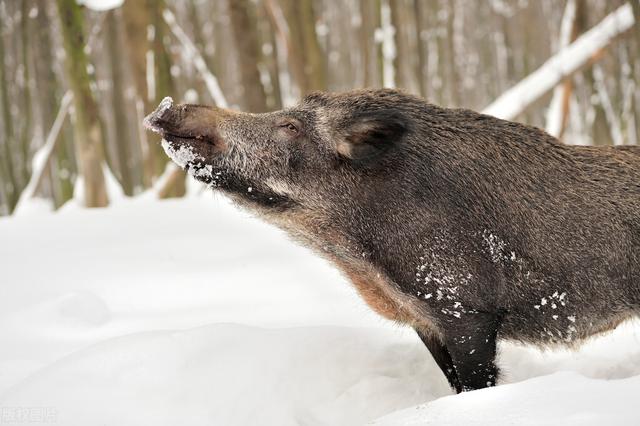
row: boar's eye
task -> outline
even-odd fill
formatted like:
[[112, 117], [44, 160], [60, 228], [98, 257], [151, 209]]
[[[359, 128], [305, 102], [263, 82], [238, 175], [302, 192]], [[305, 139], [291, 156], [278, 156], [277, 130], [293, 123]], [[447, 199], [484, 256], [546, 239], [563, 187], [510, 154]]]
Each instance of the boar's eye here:
[[287, 122], [282, 124], [279, 126], [290, 132], [290, 133], [295, 135], [299, 133], [298, 127], [294, 124], [291, 122]]

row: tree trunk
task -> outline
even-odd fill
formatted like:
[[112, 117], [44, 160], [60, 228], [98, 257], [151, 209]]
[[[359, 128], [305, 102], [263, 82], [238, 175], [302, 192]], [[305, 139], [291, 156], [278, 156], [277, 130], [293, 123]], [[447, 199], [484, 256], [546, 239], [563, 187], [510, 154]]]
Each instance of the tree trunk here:
[[276, 37], [276, 29], [271, 19], [269, 19], [269, 13], [267, 4], [263, 2], [258, 10], [259, 14], [259, 20], [263, 27], [261, 40], [262, 44], [268, 44], [271, 48], [271, 52], [265, 56], [265, 63], [270, 76], [271, 87], [267, 98], [267, 102], [269, 109], [281, 109], [283, 105], [280, 81], [280, 70], [278, 62], [278, 56], [279, 52]]
[[426, 39], [427, 23], [425, 17], [425, 8], [422, 0], [415, 0], [413, 13], [414, 13], [416, 36], [416, 53], [417, 57], [416, 68], [416, 74], [419, 91], [421, 96], [428, 99], [427, 86], [427, 75], [428, 71], [427, 64], [427, 46]]
[[147, 61], [147, 54], [151, 48], [149, 40], [149, 34], [150, 17], [149, 11], [152, 6], [148, 0], [126, 0], [123, 5], [123, 10], [124, 26], [126, 37], [126, 52], [128, 60], [131, 66], [133, 78], [137, 94], [144, 103], [145, 111], [150, 111], [154, 106], [148, 96], [146, 63]]
[[[545, 128], [548, 133], [562, 140], [562, 138], [568, 122], [569, 114], [571, 93], [573, 88], [572, 79], [568, 78], [554, 88], [553, 96], [547, 114], [546, 126]], [[575, 0], [568, 0], [561, 23], [561, 27], [558, 39], [558, 44], [557, 51], [563, 49], [576, 39], [577, 35], [575, 14], [576, 8]]]
[[[54, 71], [54, 60], [53, 56], [54, 46], [51, 35], [51, 19], [49, 15], [50, 10], [46, 4], [40, 4], [37, 19], [33, 22], [32, 31], [36, 38], [33, 48], [35, 85], [36, 91], [39, 96], [39, 110], [40, 120], [43, 130], [50, 129], [55, 119], [57, 110], [62, 99], [56, 89], [60, 83]], [[73, 184], [72, 177], [74, 169], [74, 160], [70, 154], [69, 146], [73, 146], [71, 138], [67, 139], [63, 133], [58, 138], [65, 138], [64, 143], [56, 143], [55, 153], [48, 166], [47, 176], [55, 208], [60, 206], [73, 197]]]
[[33, 135], [33, 118], [32, 101], [31, 82], [29, 53], [29, 30], [28, 26], [29, 4], [28, 0], [23, 0], [21, 6], [21, 20], [20, 24], [21, 46], [24, 86], [22, 90], [23, 105], [22, 114], [24, 121], [22, 124], [22, 129], [20, 141], [21, 147], [21, 162], [20, 185], [20, 191], [24, 188], [29, 180], [30, 159], [31, 143]]
[[457, 67], [456, 60], [457, 51], [455, 41], [455, 33], [454, 22], [456, 18], [456, 4], [455, 0], [451, 0], [447, 2], [447, 8], [448, 8], [446, 25], [447, 31], [446, 47], [447, 51], [446, 56], [447, 57], [448, 73], [446, 81], [449, 88], [450, 98], [450, 105], [457, 107], [461, 105], [460, 100], [461, 98], [459, 90], [461, 83]]
[[326, 90], [327, 86], [325, 56], [319, 44], [315, 30], [315, 16], [311, 0], [280, 0], [288, 26], [288, 45], [289, 49], [288, 55], [292, 73], [302, 96], [316, 90]]
[[253, 7], [248, 0], [231, 0], [228, 2], [231, 25], [240, 75], [240, 81], [242, 88], [241, 107], [250, 112], [263, 112], [267, 111], [266, 99], [265, 91], [260, 79], [260, 75], [258, 65], [261, 61], [261, 56], [260, 47], [258, 43], [257, 27], [255, 21], [251, 15], [250, 7]]
[[[12, 212], [16, 204], [19, 197], [18, 185], [13, 163], [15, 160], [13, 156], [14, 127], [11, 112], [11, 106], [8, 91], [8, 86], [7, 65], [5, 59], [5, 42], [0, 31], [0, 101], [2, 109], [4, 140], [0, 142], [2, 146], [2, 157], [4, 174], [3, 178], [4, 192], [8, 205], [8, 211]], [[0, 28], [3, 33], [5, 28]]]
[[396, 54], [393, 61], [396, 72], [395, 82], [397, 87], [402, 88], [410, 92], [415, 93], [419, 92], [414, 73], [415, 69], [412, 64], [414, 57], [414, 51], [411, 46], [410, 35], [413, 23], [408, 15], [409, 11], [407, 2], [404, 0], [389, 0], [389, 4], [391, 12], [391, 21], [395, 32], [394, 37], [396, 48]]
[[[631, 47], [630, 50], [635, 53], [630, 55], [629, 61], [632, 68], [632, 77], [635, 81], [635, 94], [634, 98], [635, 108], [635, 118], [634, 116], [636, 133], [637, 135], [640, 131], [640, 54], [637, 52], [640, 52], [640, 0], [631, 0], [632, 9], [635, 20], [633, 32], [635, 48]], [[637, 136], [637, 140], [630, 142], [640, 145], [640, 137]]]
[[60, 17], [63, 42], [66, 54], [66, 67], [69, 83], [74, 96], [75, 117], [74, 130], [76, 155], [79, 171], [84, 183], [84, 202], [86, 207], [105, 207], [109, 202], [102, 168], [104, 160], [103, 133], [99, 119], [97, 106], [90, 88], [90, 78], [87, 71], [88, 62], [84, 49], [85, 45], [82, 10], [75, 0], [56, 0]]
[[[165, 42], [165, 37], [168, 35], [167, 26], [162, 16], [162, 12], [165, 7], [164, 1], [160, 1], [158, 5], [154, 6], [152, 10], [152, 24], [154, 28], [154, 37], [152, 41], [152, 47], [154, 56], [155, 76], [155, 98], [152, 102], [154, 106], [159, 103], [164, 97], [174, 95], [174, 83], [170, 72], [171, 66], [171, 57]], [[163, 152], [159, 144], [151, 144], [156, 153], [152, 156], [154, 160], [153, 170], [154, 170], [153, 176], [160, 176], [164, 170], [166, 164], [168, 160], [166, 156]], [[177, 191], [184, 194], [184, 184], [183, 191]]]
[[111, 80], [112, 84], [111, 97], [115, 131], [115, 142], [116, 160], [114, 163], [118, 166], [111, 169], [117, 176], [126, 195], [133, 195], [134, 184], [130, 162], [135, 158], [132, 149], [134, 145], [129, 133], [130, 125], [128, 117], [127, 104], [124, 97], [125, 89], [124, 74], [123, 65], [119, 48], [122, 44], [119, 37], [120, 31], [115, 9], [107, 12], [105, 25], [107, 32], [106, 37], [109, 60]]
[[380, 10], [381, 10], [380, 0], [360, 0], [361, 27], [360, 32], [362, 59], [362, 67], [364, 86], [377, 88], [382, 87], [383, 83], [382, 74], [382, 44], [380, 40], [376, 40], [376, 30], [380, 30], [381, 24]]
[[[591, 106], [595, 114], [590, 134], [594, 145], [613, 145], [613, 141], [611, 137], [605, 111], [601, 104], [601, 100], [596, 96], [592, 96], [592, 99], [598, 99], [598, 102], [591, 102]], [[585, 0], [577, 0], [576, 7], [575, 29], [577, 34], [580, 35], [589, 29], [589, 8]], [[587, 84], [588, 91], [593, 94], [597, 94], [596, 85], [596, 81], [592, 66], [584, 71], [583, 75]]]
[[[126, 0], [123, 6], [123, 12], [124, 24], [127, 42], [127, 53], [131, 67], [137, 94], [142, 101], [146, 114], [154, 109], [163, 97], [173, 95], [174, 89], [173, 81], [170, 72], [171, 58], [164, 41], [167, 34], [166, 25], [162, 17], [162, 11], [165, 7], [164, 0]], [[144, 187], [150, 187], [154, 178], [160, 176], [164, 170], [167, 158], [159, 144], [160, 139], [157, 135], [146, 133], [146, 141], [141, 141]], [[148, 65], [154, 69], [147, 69]]]
[[[155, 98], [150, 100], [148, 88], [148, 72], [155, 72], [155, 70], [147, 70], [147, 63], [153, 55], [150, 37], [154, 34], [151, 25], [150, 9], [155, 6], [148, 0], [128, 0], [123, 3], [122, 14], [124, 26], [125, 53], [128, 60], [138, 101], [142, 106], [142, 116], [155, 108]], [[142, 159], [141, 163], [143, 187], [147, 188], [151, 187], [155, 173], [154, 167], [156, 163], [161, 161], [156, 158], [163, 155], [158, 146], [159, 140], [155, 135], [148, 134], [140, 122], [138, 122], [140, 137], [139, 143]]]

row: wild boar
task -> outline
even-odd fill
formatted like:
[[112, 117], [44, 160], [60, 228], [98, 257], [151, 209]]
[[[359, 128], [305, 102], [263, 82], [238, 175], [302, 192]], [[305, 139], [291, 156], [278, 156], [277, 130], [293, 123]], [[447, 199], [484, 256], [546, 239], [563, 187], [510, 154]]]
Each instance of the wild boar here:
[[252, 114], [199, 105], [175, 105], [167, 98], [145, 120], [146, 127], [162, 135], [165, 152], [195, 178], [224, 193], [241, 205], [276, 225], [329, 260], [347, 276], [369, 306], [383, 316], [414, 328], [456, 392], [494, 386], [499, 374], [495, 363], [497, 338], [539, 345], [574, 345], [588, 337], [611, 329], [640, 312], [640, 148], [567, 146], [537, 128], [484, 115], [469, 110], [441, 108], [400, 91], [383, 89], [311, 94], [293, 108], [264, 114]]

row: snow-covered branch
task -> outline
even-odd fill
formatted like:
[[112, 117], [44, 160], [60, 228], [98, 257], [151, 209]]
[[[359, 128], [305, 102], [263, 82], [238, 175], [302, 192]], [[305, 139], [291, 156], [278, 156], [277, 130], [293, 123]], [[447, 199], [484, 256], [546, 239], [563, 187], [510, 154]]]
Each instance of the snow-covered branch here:
[[227, 101], [220, 87], [217, 79], [214, 75], [208, 68], [204, 59], [196, 47], [188, 36], [177, 23], [175, 16], [170, 10], [166, 9], [163, 12], [163, 17], [168, 26], [185, 49], [188, 55], [193, 61], [196, 68], [201, 75], [209, 92], [217, 106], [223, 108], [229, 107]]
[[73, 95], [71, 91], [67, 91], [62, 98], [59, 110], [52, 126], [43, 146], [39, 148], [32, 158], [32, 172], [31, 177], [26, 187], [22, 192], [15, 208], [15, 213], [19, 212], [26, 202], [34, 196], [43, 178], [47, 165], [56, 145], [60, 131], [71, 106]]
[[483, 113], [506, 119], [512, 119], [521, 113], [530, 105], [554, 87], [565, 78], [571, 75], [587, 64], [602, 49], [611, 43], [615, 37], [632, 28], [634, 21], [634, 17], [631, 5], [627, 3], [609, 15], [597, 25], [548, 60], [539, 68], [515, 86], [508, 90], [485, 109]]

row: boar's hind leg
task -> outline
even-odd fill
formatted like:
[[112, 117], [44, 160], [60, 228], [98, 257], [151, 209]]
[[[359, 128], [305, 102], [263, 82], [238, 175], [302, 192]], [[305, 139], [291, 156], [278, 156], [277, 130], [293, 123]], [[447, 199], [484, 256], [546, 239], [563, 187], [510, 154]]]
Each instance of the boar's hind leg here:
[[496, 350], [496, 339], [502, 316], [490, 313], [472, 311], [463, 314], [460, 318], [453, 319], [446, 324], [444, 331], [446, 346], [451, 356], [462, 390], [467, 391], [495, 386], [499, 370], [495, 364]]
[[446, 377], [451, 387], [458, 393], [462, 392], [462, 388], [455, 370], [453, 362], [450, 354], [446, 347], [437, 336], [433, 333], [428, 332], [426, 333], [416, 329], [418, 335], [426, 347], [427, 347], [435, 361]]

